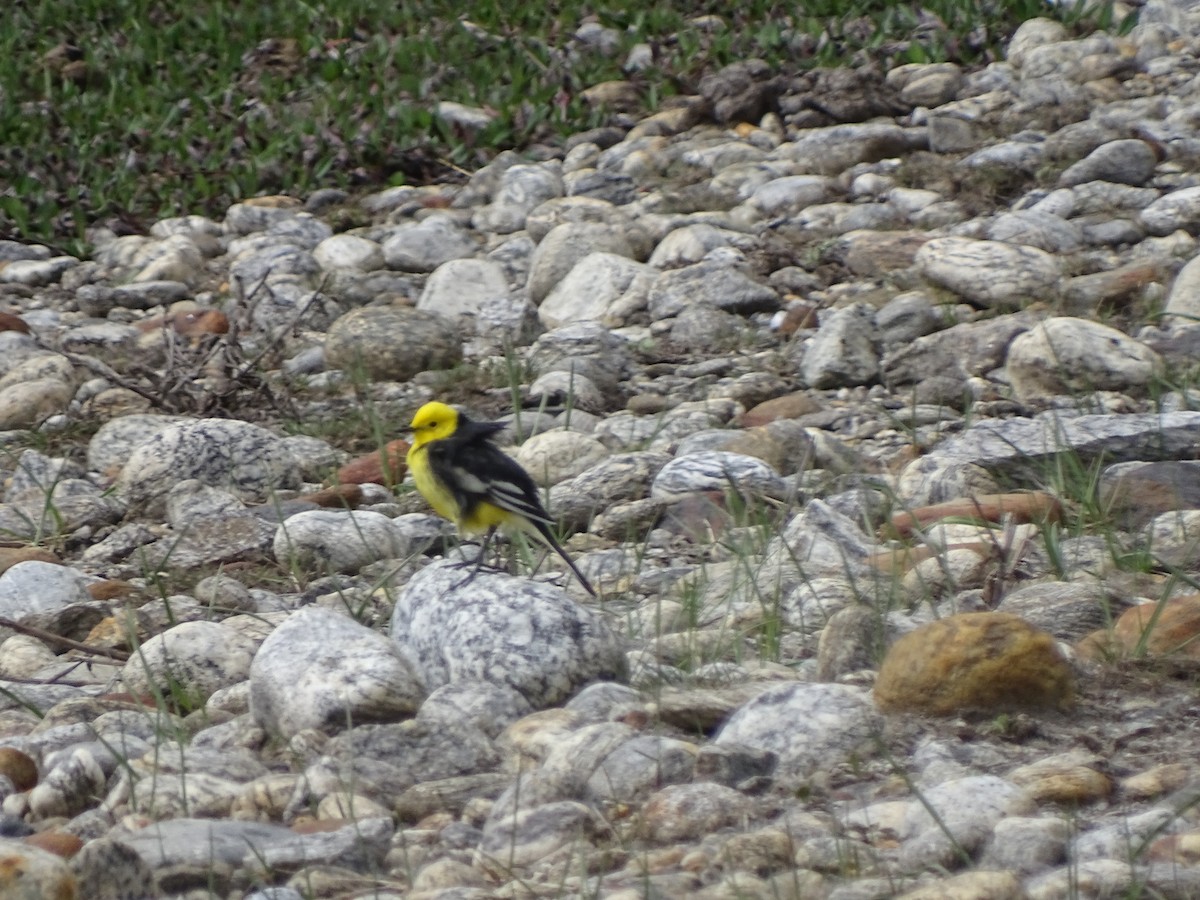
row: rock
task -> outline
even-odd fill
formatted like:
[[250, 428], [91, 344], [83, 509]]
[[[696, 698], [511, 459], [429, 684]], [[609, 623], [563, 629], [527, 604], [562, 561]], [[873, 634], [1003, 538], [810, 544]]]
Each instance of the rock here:
[[325, 239], [313, 249], [313, 258], [325, 271], [348, 270], [363, 272], [369, 272], [383, 267], [385, 263], [385, 252], [377, 243], [358, 236], [346, 234], [338, 234]]
[[872, 383], [879, 374], [879, 349], [880, 337], [871, 308], [862, 304], [855, 305], [831, 311], [821, 317], [819, 330], [805, 346], [801, 369], [805, 383], [816, 390]]
[[0, 390], [0, 429], [32, 428], [40, 425], [52, 416], [64, 412], [74, 392], [70, 385], [57, 379], [38, 379], [12, 384]]
[[773, 289], [756, 281], [720, 259], [710, 256], [693, 265], [664, 272], [653, 282], [647, 298], [651, 318], [656, 321], [679, 314], [689, 305], [700, 304], [743, 315], [759, 312], [773, 312], [779, 308], [779, 297]]
[[406, 455], [410, 445], [408, 441], [397, 439], [390, 442], [381, 450], [358, 457], [342, 465], [334, 476], [336, 483], [345, 485], [368, 484], [377, 484], [393, 486], [402, 482], [407, 472]]
[[661, 844], [667, 844], [697, 840], [724, 827], [741, 825], [750, 810], [749, 801], [737, 791], [719, 784], [702, 782], [666, 787], [652, 796], [646, 804], [640, 830], [646, 839]]
[[1159, 236], [1171, 234], [1179, 229], [1194, 229], [1200, 222], [1200, 187], [1188, 187], [1164, 195], [1147, 206], [1141, 211], [1140, 220], [1150, 234]]
[[513, 456], [531, 475], [538, 484], [547, 487], [580, 475], [609, 455], [609, 451], [598, 441], [587, 435], [569, 431], [552, 431], [535, 435], [523, 443]]
[[761, 496], [780, 497], [786, 493], [783, 481], [771, 467], [760, 460], [740, 454], [716, 451], [694, 453], [671, 460], [658, 471], [651, 486], [651, 496], [663, 500], [675, 499], [697, 492], [736, 490], [746, 499], [752, 500]]
[[644, 304], [644, 297], [654, 273], [649, 266], [618, 254], [607, 252], [593, 252], [583, 257], [550, 291], [538, 308], [538, 318], [547, 328], [556, 329], [575, 322], [594, 321], [605, 321], [611, 318], [624, 319], [625, 310]]
[[68, 863], [58, 856], [44, 850], [9, 839], [0, 839], [0, 895], [13, 900], [45, 900], [49, 898], [72, 900], [78, 896], [78, 882]]
[[579, 849], [590, 845], [589, 837], [605, 831], [603, 823], [595, 812], [583, 804], [571, 801], [559, 801], [516, 812], [512, 816], [487, 824], [477, 851], [483, 868], [491, 874], [508, 873], [514, 869], [521, 871], [547, 858], [555, 858], [557, 851], [569, 847]]
[[882, 722], [864, 692], [848, 686], [831, 684], [785, 684], [767, 689], [735, 712], [721, 728], [714, 741], [717, 746], [739, 744], [775, 753], [778, 758], [778, 774], [783, 777], [805, 779], [818, 770], [827, 769], [863, 751]]
[[134, 449], [117, 479], [116, 488], [132, 504], [144, 504], [161, 499], [177, 483], [185, 479], [197, 479], [203, 483], [229, 489], [244, 499], [260, 499], [272, 490], [297, 486], [299, 482], [294, 459], [278, 437], [265, 429], [245, 422], [223, 419], [199, 419], [166, 426]]
[[458, 327], [462, 327], [462, 322], [478, 315], [484, 308], [504, 301], [509, 295], [507, 280], [502, 269], [497, 263], [487, 260], [465, 259], [453, 259], [438, 266], [428, 278], [417, 304], [417, 310], [438, 315]]
[[1010, 346], [1005, 366], [1017, 396], [1026, 402], [1062, 394], [1075, 394], [1085, 391], [1121, 390], [1128, 392], [1141, 392], [1163, 371], [1163, 363], [1154, 351], [1113, 328], [1078, 318], [1061, 317], [1046, 320], [1035, 328], [1016, 337]]
[[477, 252], [478, 245], [469, 233], [448, 216], [434, 215], [416, 222], [403, 224], [396, 227], [382, 245], [382, 253], [388, 267], [404, 271], [417, 272], [432, 272], [450, 261], [469, 258]]
[[126, 691], [138, 696], [162, 696], [172, 703], [194, 708], [200, 705], [218, 689], [243, 681], [248, 677], [257, 646], [254, 640], [221, 623], [197, 621], [181, 623], [147, 640], [125, 666], [121, 674], [121, 681]]
[[1059, 185], [1071, 186], [1093, 181], [1107, 181], [1139, 186], [1148, 182], [1153, 176], [1158, 160], [1154, 151], [1148, 143], [1142, 140], [1126, 139], [1106, 143], [1095, 149], [1085, 158], [1075, 163], [1059, 176]]
[[623, 677], [624, 661], [621, 643], [597, 614], [572, 602], [559, 588], [481, 571], [469, 584], [457, 587], [463, 579], [462, 571], [444, 564], [429, 566], [415, 576], [397, 599], [389, 632], [430, 689], [465, 679], [493, 681], [516, 689], [537, 709], [561, 702], [590, 682]]
[[361, 723], [397, 718], [414, 713], [426, 693], [420, 678], [398, 651], [394, 642], [335, 611], [311, 606], [293, 613], [283, 621], [259, 647], [249, 671], [252, 715], [255, 721], [274, 734], [290, 737], [306, 729], [335, 731]]
[[1090, 658], [1100, 660], [1115, 657], [1181, 657], [1200, 660], [1200, 593], [1169, 598], [1165, 601], [1134, 605], [1122, 613], [1111, 630], [1101, 629], [1083, 639], [1079, 648], [1081, 653]]
[[635, 249], [622, 229], [596, 222], [566, 222], [553, 227], [539, 243], [530, 261], [527, 286], [531, 300], [540, 305], [558, 284], [587, 256], [597, 253], [610, 253], [622, 257], [635, 258]]
[[907, 634], [894, 643], [883, 660], [875, 687], [875, 699], [884, 711], [908, 710], [937, 715], [947, 715], [969, 710], [999, 711], [1022, 709], [1065, 708], [1074, 701], [1074, 675], [1050, 635], [1034, 629], [1017, 616], [1003, 613], [963, 613], [928, 623]]
[[[1068, 450], [1087, 460], [1101, 454], [1108, 463], [1131, 459], [1168, 458], [1177, 456], [1200, 439], [1200, 412], [1180, 412], [1163, 414], [1087, 415], [1064, 419], [1051, 415], [998, 422], [981, 423], [942, 443], [925, 459], [969, 461], [990, 470], [1001, 471], [1028, 465]], [[1152, 435], [1154, 444], [1147, 443]]]
[[88, 885], [88, 896], [97, 900], [130, 900], [153, 895], [155, 888], [154, 876], [149, 866], [137, 852], [127, 844], [111, 838], [100, 838], [87, 842], [72, 861], [71, 866], [80, 883]]
[[394, 527], [392, 519], [379, 513], [367, 510], [311, 510], [296, 514], [280, 524], [274, 536], [273, 552], [277, 560], [299, 568], [335, 572], [355, 572], [373, 562], [386, 559], [399, 559], [418, 550], [425, 543], [408, 540], [409, 535]]
[[978, 307], [1003, 310], [1014, 308], [1026, 302], [1054, 300], [1059, 290], [1062, 275], [1058, 261], [1046, 252], [1027, 246], [1015, 246], [992, 241], [979, 241], [960, 238], [936, 238], [925, 243], [917, 253], [915, 263], [921, 274], [935, 285], [951, 290]]
[[1176, 276], [1168, 294], [1164, 314], [1170, 317], [1167, 321], [1179, 325], [1194, 324], [1200, 317], [1200, 255], [1187, 262]]
[[435, 313], [403, 307], [368, 307], [351, 311], [333, 323], [326, 338], [325, 351], [328, 364], [378, 380], [404, 381], [421, 371], [450, 368], [461, 359], [461, 338], [455, 326], [444, 317]]
[[1067, 824], [1060, 819], [1047, 817], [1040, 818], [1013, 816], [996, 823], [992, 836], [984, 851], [981, 864], [990, 868], [1010, 870], [1022, 875], [1034, 874], [1064, 862], [1070, 830]]
[[1017, 785], [996, 776], [978, 775], [948, 781], [923, 791], [920, 799], [910, 801], [903, 826], [901, 855], [908, 865], [949, 865], [960, 852], [972, 853], [986, 842], [999, 822], [1009, 816], [1029, 815], [1036, 808], [1032, 797]]
[[20, 621], [36, 614], [52, 613], [75, 604], [88, 603], [91, 599], [86, 586], [92, 580], [66, 566], [30, 559], [13, 565], [0, 575], [0, 616]]

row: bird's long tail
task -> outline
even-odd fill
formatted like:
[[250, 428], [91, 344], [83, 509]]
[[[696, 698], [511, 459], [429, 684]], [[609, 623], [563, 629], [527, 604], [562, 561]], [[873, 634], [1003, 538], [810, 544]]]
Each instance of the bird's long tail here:
[[534, 520], [532, 524], [536, 526], [539, 537], [544, 541], [559, 555], [572, 571], [579, 582], [594, 599], [598, 596], [594, 588], [565, 550], [559, 543], [550, 530], [544, 523]]

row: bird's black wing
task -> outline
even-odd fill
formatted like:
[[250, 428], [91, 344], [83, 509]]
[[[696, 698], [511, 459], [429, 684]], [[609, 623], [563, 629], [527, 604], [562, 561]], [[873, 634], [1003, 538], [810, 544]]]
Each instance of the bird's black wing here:
[[471, 510], [484, 501], [528, 519], [535, 524], [553, 524], [539, 499], [536, 486], [526, 471], [492, 443], [492, 437], [506, 427], [503, 423], [470, 421], [462, 417], [453, 436], [429, 444], [429, 459], [437, 477], [453, 492], [463, 512]]

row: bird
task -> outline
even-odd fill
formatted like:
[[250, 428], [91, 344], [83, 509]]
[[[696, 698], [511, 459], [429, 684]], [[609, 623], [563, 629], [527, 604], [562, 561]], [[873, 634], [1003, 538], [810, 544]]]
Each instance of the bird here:
[[443, 402], [431, 401], [420, 407], [411, 421], [412, 443], [405, 459], [418, 491], [439, 515], [454, 522], [461, 533], [486, 533], [475, 571], [466, 580], [473, 578], [497, 529], [523, 532], [543, 541], [562, 558], [588, 593], [596, 598], [595, 590], [551, 532], [552, 520], [539, 499], [536, 485], [526, 470], [493, 443], [493, 437], [507, 426], [502, 422], [474, 421], [464, 413]]

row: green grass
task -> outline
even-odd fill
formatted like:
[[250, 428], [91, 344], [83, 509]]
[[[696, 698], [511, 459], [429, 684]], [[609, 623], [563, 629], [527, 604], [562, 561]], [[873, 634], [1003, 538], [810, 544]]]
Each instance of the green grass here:
[[[596, 14], [590, 4], [516, 7], [493, 0], [464, 5], [428, 0], [389, 4], [355, 0], [239, 4], [217, 0], [16, 0], [7, 6], [0, 43], [0, 237], [44, 241], [79, 253], [87, 225], [114, 220], [135, 231], [168, 214], [203, 213], [219, 217], [232, 201], [267, 193], [302, 194], [318, 187], [374, 188], [442, 179], [477, 166], [497, 150], [551, 141], [601, 122], [605, 113], [587, 108], [579, 94], [596, 82], [624, 77], [620, 65], [634, 44], [645, 41], [655, 48], [655, 66], [637, 76], [648, 110], [668, 95], [693, 92], [704, 73], [739, 59], [762, 56], [783, 72], [876, 59], [883, 64], [950, 59], [971, 63], [994, 59], [1017, 24], [1035, 14], [1057, 14], [1085, 28], [1110, 24], [1106, 4], [1048, 12], [1038, 0], [930, 0], [924, 4], [857, 0], [820, 0], [804, 5], [752, 0], [731, 13], [727, 4], [699, 0], [652, 5], [623, 0]], [[489, 108], [497, 119], [479, 135], [456, 133], [433, 114], [441, 99]], [[615, 30], [617, 48], [607, 56], [572, 39], [587, 17]], [[695, 16], [721, 15], [724, 27], [696, 27]]]

